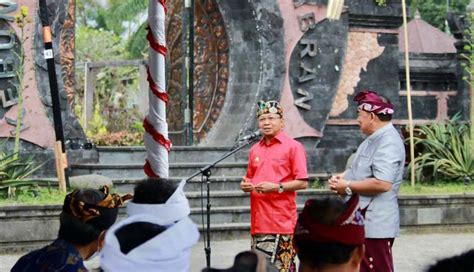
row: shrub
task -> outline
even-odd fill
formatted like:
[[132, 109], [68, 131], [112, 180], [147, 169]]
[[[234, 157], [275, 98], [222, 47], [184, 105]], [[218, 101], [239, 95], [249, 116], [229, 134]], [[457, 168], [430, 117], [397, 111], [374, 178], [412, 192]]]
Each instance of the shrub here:
[[467, 178], [471, 180], [474, 178], [474, 154], [471, 140], [469, 124], [460, 121], [458, 114], [450, 120], [445, 121], [428, 125], [423, 125], [414, 129], [416, 137], [414, 135], [415, 144], [421, 151], [409, 167], [415, 164], [417, 180], [421, 180], [428, 181], [434, 179], [439, 179], [457, 181], [461, 181]]

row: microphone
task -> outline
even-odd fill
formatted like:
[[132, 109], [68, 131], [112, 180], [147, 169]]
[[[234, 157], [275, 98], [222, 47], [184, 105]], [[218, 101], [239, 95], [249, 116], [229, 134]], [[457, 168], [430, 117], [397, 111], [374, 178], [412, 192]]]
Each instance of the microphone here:
[[260, 130], [258, 130], [248, 135], [244, 136], [241, 140], [242, 141], [249, 141], [259, 137], [262, 134]]

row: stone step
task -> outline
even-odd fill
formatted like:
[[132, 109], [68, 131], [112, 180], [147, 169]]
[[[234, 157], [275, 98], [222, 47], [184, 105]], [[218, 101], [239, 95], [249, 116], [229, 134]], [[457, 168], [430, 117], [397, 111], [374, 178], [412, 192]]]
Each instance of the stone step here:
[[[250, 206], [231, 206], [229, 207], [211, 207], [211, 211], [210, 216], [211, 220], [210, 221], [212, 225], [218, 224], [241, 223], [250, 223]], [[206, 225], [206, 220], [207, 212], [205, 207], [206, 203], [204, 201], [204, 210], [201, 209], [201, 207], [196, 207], [191, 209], [191, 217], [193, 221], [197, 224], [201, 226], [203, 221]], [[298, 204], [297, 207], [298, 211], [301, 211], [304, 205], [305, 204]]]
[[[97, 174], [105, 176], [114, 179], [122, 178], [131, 179], [144, 178], [143, 165], [142, 163], [138, 164], [135, 162], [132, 164], [77, 164], [71, 165], [71, 171], [70, 176]], [[213, 177], [234, 176], [241, 176], [245, 174], [247, 163], [245, 162], [232, 162], [228, 163], [220, 163], [212, 168], [211, 172]], [[188, 177], [192, 175], [209, 164], [203, 163], [169, 163], [169, 176], [173, 176]]]
[[[225, 176], [215, 177], [211, 176], [210, 181], [210, 191], [240, 191], [240, 183], [243, 176]], [[118, 178], [113, 180], [114, 188], [117, 192], [124, 193], [131, 193], [136, 184], [143, 179]], [[198, 176], [187, 182], [184, 188], [186, 192], [197, 192], [201, 190], [201, 185], [203, 186], [203, 190], [206, 190], [206, 183], [201, 180], [201, 176]], [[327, 179], [327, 174], [322, 173], [309, 174], [310, 183], [318, 182], [319, 184], [324, 183]], [[175, 182], [181, 181], [184, 177], [174, 177], [169, 179]]]
[[[231, 147], [207, 147], [185, 146], [173, 146], [169, 154], [169, 163], [186, 162], [202, 162], [203, 158], [209, 162], [213, 162], [221, 157], [231, 150]], [[99, 164], [122, 164], [144, 162], [146, 157], [146, 150], [144, 146], [117, 147], [97, 146]], [[247, 161], [248, 147], [247, 147], [226, 158], [224, 162], [230, 162]]]
[[[441, 195], [437, 196], [425, 195], [404, 195], [399, 197], [400, 211], [400, 221], [403, 231], [416, 232], [429, 232], [447, 230], [454, 232], [465, 231], [474, 232], [474, 220], [472, 216], [472, 209], [474, 202], [474, 193], [465, 194]], [[10, 253], [20, 250], [31, 250], [51, 242], [56, 237], [59, 224], [59, 216], [62, 205], [14, 205], [10, 206], [0, 206], [0, 245], [0, 253]], [[225, 240], [249, 237], [249, 209], [248, 202], [235, 205], [217, 205], [217, 201], [211, 201], [212, 206], [211, 213], [211, 241]], [[299, 192], [298, 203], [300, 209], [305, 199], [317, 197], [329, 194], [328, 190], [304, 190]], [[191, 211], [191, 215], [202, 231], [207, 227], [200, 224], [202, 212], [200, 206], [194, 206]], [[120, 211], [120, 218], [126, 216], [126, 211], [124, 207]], [[213, 196], [218, 195], [213, 192]], [[190, 198], [192, 193], [188, 193]]]
[[[221, 208], [235, 206], [250, 206], [250, 199], [249, 194], [241, 191], [211, 191], [210, 194], [210, 203], [213, 208]], [[319, 196], [328, 194], [328, 190], [314, 189], [305, 189], [307, 190], [298, 191], [297, 200], [297, 204], [303, 204], [308, 199], [313, 198]], [[201, 192], [190, 192], [186, 193], [191, 208], [201, 207], [201, 200], [203, 200], [205, 206], [206, 204], [206, 193], [207, 192], [203, 191], [203, 196], [201, 196]]]

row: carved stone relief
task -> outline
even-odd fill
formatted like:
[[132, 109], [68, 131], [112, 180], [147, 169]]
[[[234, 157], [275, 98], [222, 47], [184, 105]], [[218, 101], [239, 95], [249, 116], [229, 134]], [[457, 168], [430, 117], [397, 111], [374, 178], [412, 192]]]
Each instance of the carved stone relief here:
[[[195, 1], [195, 19], [194, 26], [195, 30], [194, 51], [194, 104], [193, 125], [195, 141], [204, 138], [217, 119], [223, 107], [229, 75], [228, 51], [229, 41], [222, 18], [215, 0]], [[169, 10], [167, 21], [168, 71], [168, 91], [170, 98], [168, 106], [168, 122], [170, 131], [178, 131], [183, 129], [184, 117], [184, 110], [182, 84], [182, 66], [184, 58], [182, 44], [182, 14], [183, 1], [176, 0], [167, 2]]]
[[74, 89], [75, 83], [74, 69], [75, 67], [75, 31], [75, 0], [69, 0], [69, 4], [67, 8], [67, 15], [65, 19], [61, 33], [61, 45], [60, 43], [62, 76], [64, 83], [64, 89], [67, 96], [67, 100], [68, 104], [72, 106], [74, 101], [75, 87]]

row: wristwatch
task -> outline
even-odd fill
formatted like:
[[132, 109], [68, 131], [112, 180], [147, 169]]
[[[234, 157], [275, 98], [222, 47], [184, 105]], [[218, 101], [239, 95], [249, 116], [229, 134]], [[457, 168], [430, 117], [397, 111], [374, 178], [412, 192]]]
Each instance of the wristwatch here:
[[346, 186], [345, 191], [346, 195], [351, 196], [353, 193], [350, 187], [351, 181], [347, 181], [346, 184]]
[[284, 191], [283, 184], [280, 182], [279, 184], [278, 193], [283, 193]]

